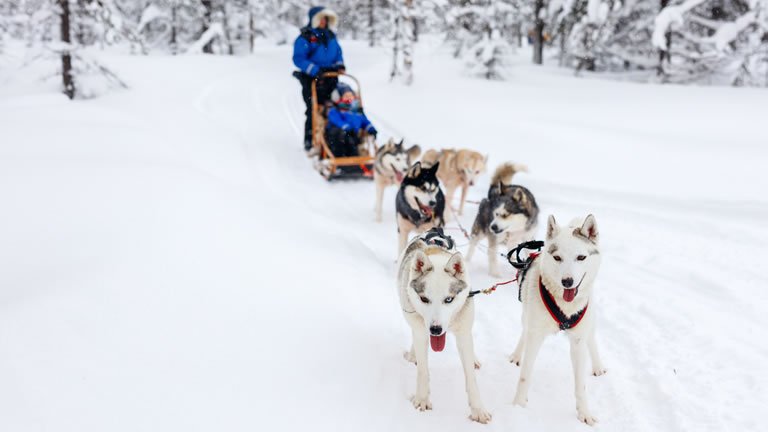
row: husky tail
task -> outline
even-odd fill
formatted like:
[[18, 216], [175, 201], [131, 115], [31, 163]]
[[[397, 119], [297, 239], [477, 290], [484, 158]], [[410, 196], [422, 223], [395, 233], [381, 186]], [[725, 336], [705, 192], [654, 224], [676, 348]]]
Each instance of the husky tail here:
[[512, 184], [512, 177], [519, 172], [528, 172], [527, 166], [523, 164], [514, 163], [510, 162], [506, 162], [498, 167], [495, 171], [492, 177], [491, 184], [494, 185], [500, 183], [504, 185], [508, 185]]

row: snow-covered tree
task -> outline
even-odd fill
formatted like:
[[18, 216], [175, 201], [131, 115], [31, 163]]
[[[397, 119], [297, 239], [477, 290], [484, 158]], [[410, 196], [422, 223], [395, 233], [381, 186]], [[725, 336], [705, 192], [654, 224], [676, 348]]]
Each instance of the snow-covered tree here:
[[396, 9], [394, 22], [393, 51], [393, 62], [390, 77], [390, 81], [398, 78], [402, 80], [406, 85], [410, 85], [413, 81], [413, 63], [414, 45], [416, 34], [413, 3], [413, 0], [398, 0], [396, 4]]

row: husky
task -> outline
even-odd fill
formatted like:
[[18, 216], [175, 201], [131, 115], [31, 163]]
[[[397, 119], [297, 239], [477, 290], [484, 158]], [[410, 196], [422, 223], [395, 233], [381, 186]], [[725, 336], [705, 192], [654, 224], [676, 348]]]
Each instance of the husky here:
[[[474, 301], [469, 296], [468, 276], [462, 254], [457, 251], [450, 237], [444, 236], [441, 229], [435, 227], [427, 235], [413, 239], [400, 256], [397, 283], [400, 303], [404, 316], [412, 331], [412, 347], [403, 355], [406, 360], [416, 364], [417, 370], [416, 394], [410, 399], [416, 409], [422, 411], [431, 409], [428, 362], [428, 346], [437, 353], [444, 349], [447, 330], [454, 333], [465, 376], [466, 389], [470, 408], [470, 419], [482, 423], [489, 423], [492, 415], [485, 409], [480, 396], [474, 370], [481, 367], [475, 356], [472, 329], [474, 318]], [[435, 236], [443, 241], [435, 241]]]
[[376, 185], [376, 201], [375, 206], [376, 222], [382, 221], [382, 206], [383, 196], [385, 188], [391, 185], [400, 185], [404, 177], [412, 163], [420, 154], [421, 150], [418, 145], [414, 145], [406, 149], [403, 145], [404, 139], [395, 145], [395, 140], [391, 138], [388, 142], [377, 150], [374, 162], [374, 181]]
[[492, 178], [487, 197], [481, 201], [472, 229], [467, 261], [470, 262], [478, 242], [484, 238], [488, 238], [489, 273], [493, 276], [499, 277], [497, 262], [497, 250], [499, 243], [510, 248], [524, 241], [531, 240], [535, 234], [538, 222], [539, 208], [532, 193], [525, 187], [511, 184], [512, 177], [518, 172], [527, 172], [527, 167], [521, 164], [505, 163], [497, 168]]
[[461, 188], [461, 194], [458, 214], [462, 216], [468, 188], [474, 185], [477, 177], [485, 172], [488, 155], [484, 156], [478, 152], [466, 149], [455, 150], [451, 149], [446, 149], [441, 151], [431, 150], [427, 151], [422, 158], [422, 163], [427, 167], [439, 162], [440, 166], [437, 175], [439, 179], [445, 187], [447, 201], [449, 206], [453, 205], [453, 200], [456, 189]]
[[445, 198], [439, 184], [436, 174], [440, 164], [436, 164], [429, 168], [422, 168], [420, 162], [416, 162], [408, 171], [402, 181], [396, 197], [396, 208], [399, 239], [398, 254], [405, 249], [411, 231], [423, 232], [431, 228], [444, 226], [444, 220]]
[[585, 367], [587, 352], [591, 356], [592, 375], [599, 376], [606, 372], [598, 353], [595, 337], [595, 317], [597, 305], [591, 302], [593, 286], [600, 264], [599, 234], [595, 218], [591, 213], [583, 220], [574, 220], [567, 228], [560, 228], [552, 215], [548, 220], [545, 250], [533, 261], [520, 286], [520, 297], [522, 304], [522, 333], [510, 361], [522, 367], [513, 404], [523, 407], [527, 404], [531, 373], [538, 352], [545, 338], [562, 330], [566, 332], [570, 342], [570, 350], [575, 378], [575, 395], [578, 420], [592, 426], [597, 420], [589, 409], [585, 388]]

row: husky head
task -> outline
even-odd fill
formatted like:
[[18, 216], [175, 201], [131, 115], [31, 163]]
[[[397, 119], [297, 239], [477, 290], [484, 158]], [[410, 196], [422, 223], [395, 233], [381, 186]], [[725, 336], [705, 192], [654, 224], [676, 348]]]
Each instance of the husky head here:
[[401, 183], [411, 164], [411, 161], [420, 155], [421, 151], [419, 145], [414, 145], [406, 149], [403, 145], [404, 139], [401, 139], [399, 143], [395, 143], [394, 139], [390, 138], [390, 140], [377, 151], [379, 165], [386, 174], [390, 174], [394, 176], [397, 183]]
[[428, 168], [422, 168], [421, 163], [417, 161], [408, 171], [402, 182], [401, 186], [404, 190], [406, 200], [411, 208], [419, 210], [423, 217], [431, 218], [434, 214], [437, 203], [438, 195], [440, 192], [439, 182], [436, 174], [440, 163], [436, 163], [432, 166]]
[[492, 186], [489, 194], [491, 201], [492, 217], [488, 228], [495, 234], [500, 234], [507, 231], [521, 231], [527, 229], [529, 223], [534, 215], [534, 210], [535, 204], [522, 187], [518, 186], [500, 185]]
[[600, 254], [598, 244], [599, 234], [595, 218], [591, 213], [584, 220], [576, 219], [567, 227], [559, 227], [553, 216], [549, 216], [547, 228], [546, 240], [547, 246], [541, 257], [542, 263], [542, 272], [548, 283], [547, 287], [556, 298], [560, 296], [567, 302], [572, 302], [577, 295], [581, 294], [583, 298], [589, 298], [591, 287], [600, 265]]
[[434, 351], [440, 351], [444, 348], [446, 332], [457, 312], [459, 312], [467, 300], [469, 291], [465, 269], [465, 263], [460, 251], [451, 255], [444, 253], [429, 255], [425, 254], [423, 250], [415, 250], [411, 262], [407, 290], [408, 298], [416, 311], [423, 319], [430, 337], [430, 345]]
[[486, 170], [486, 166], [488, 155], [484, 156], [478, 152], [470, 151], [461, 151], [457, 156], [456, 164], [459, 170], [459, 173], [463, 182], [470, 186], [474, 186], [477, 177], [484, 173]]

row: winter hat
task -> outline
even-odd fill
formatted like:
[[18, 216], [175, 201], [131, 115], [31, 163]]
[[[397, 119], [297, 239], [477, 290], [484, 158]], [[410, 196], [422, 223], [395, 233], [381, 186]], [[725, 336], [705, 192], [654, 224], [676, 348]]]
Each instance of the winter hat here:
[[348, 84], [342, 83], [338, 83], [336, 87], [331, 94], [331, 99], [334, 103], [338, 103], [341, 98], [345, 93], [350, 92], [355, 94], [354, 90]]
[[328, 18], [328, 28], [333, 31], [335, 31], [338, 20], [337, 14], [332, 10], [323, 6], [317, 6], [310, 8], [308, 15], [309, 19], [309, 26], [312, 28], [318, 28], [318, 27], [323, 17]]

